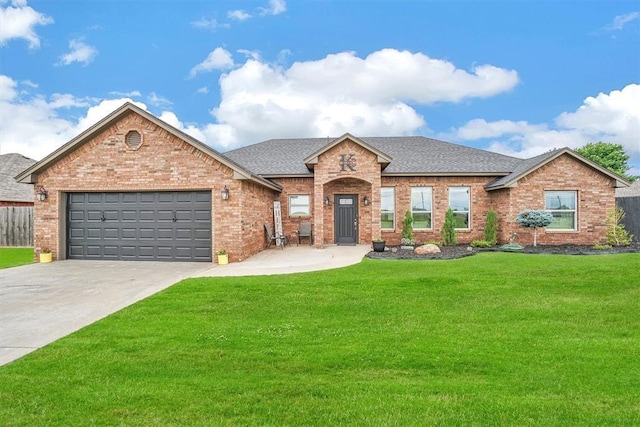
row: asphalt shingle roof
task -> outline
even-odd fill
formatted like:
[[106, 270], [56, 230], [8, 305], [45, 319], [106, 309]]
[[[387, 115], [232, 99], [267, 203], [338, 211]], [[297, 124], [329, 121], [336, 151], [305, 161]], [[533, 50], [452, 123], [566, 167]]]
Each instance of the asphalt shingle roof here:
[[4, 201], [23, 202], [33, 202], [34, 199], [33, 186], [29, 184], [18, 183], [14, 178], [20, 173], [36, 163], [35, 160], [26, 157], [15, 153], [0, 155], [0, 200]]
[[[419, 136], [410, 136], [406, 137], [365, 137], [359, 138], [367, 144], [392, 158], [391, 163], [384, 169], [383, 174], [466, 174], [472, 173], [485, 174], [506, 174], [511, 172], [524, 160], [508, 156]], [[306, 175], [311, 174], [302, 160], [327, 145], [335, 138], [304, 138], [302, 139], [274, 139], [241, 148], [224, 153], [225, 156], [257, 174], [270, 177], [292, 175]]]

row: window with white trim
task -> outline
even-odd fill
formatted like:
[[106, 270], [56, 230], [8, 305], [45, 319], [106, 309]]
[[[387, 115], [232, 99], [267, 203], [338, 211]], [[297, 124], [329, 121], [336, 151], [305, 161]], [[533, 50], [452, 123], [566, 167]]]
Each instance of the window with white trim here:
[[455, 229], [470, 229], [470, 187], [449, 187], [449, 206], [452, 210], [454, 214], [455, 224]]
[[391, 187], [381, 187], [381, 229], [386, 230], [391, 230], [395, 229], [395, 188]]
[[310, 216], [310, 195], [289, 195], [289, 216]]
[[554, 219], [552, 223], [545, 228], [550, 230], [568, 230], [573, 231], [577, 229], [577, 191], [545, 191], [545, 209], [553, 215]]
[[413, 219], [413, 228], [417, 230], [426, 229], [432, 229], [432, 187], [411, 187], [411, 198], [412, 208], [411, 208]]

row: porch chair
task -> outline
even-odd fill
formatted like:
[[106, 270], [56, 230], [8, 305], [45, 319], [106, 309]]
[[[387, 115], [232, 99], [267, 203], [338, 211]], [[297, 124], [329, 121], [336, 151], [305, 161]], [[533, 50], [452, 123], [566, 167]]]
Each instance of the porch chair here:
[[279, 245], [283, 250], [285, 246], [288, 243], [286, 235], [278, 235], [273, 233], [271, 228], [269, 224], [264, 223], [264, 227], [267, 234], [267, 239], [268, 241], [265, 247], [266, 250], [273, 244]]
[[310, 247], [313, 243], [313, 238], [312, 223], [308, 222], [302, 222], [299, 226], [299, 230], [297, 231], [298, 241], [298, 245], [300, 244], [301, 238], [307, 237], [309, 240]]

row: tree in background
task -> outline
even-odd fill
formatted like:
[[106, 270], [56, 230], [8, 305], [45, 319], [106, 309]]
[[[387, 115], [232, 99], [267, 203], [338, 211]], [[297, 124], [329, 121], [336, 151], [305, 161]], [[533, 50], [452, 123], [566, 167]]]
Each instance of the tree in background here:
[[576, 152], [592, 161], [632, 182], [636, 180], [638, 177], [625, 174], [630, 168], [627, 162], [630, 157], [626, 154], [622, 145], [602, 142], [590, 143], [582, 147], [575, 150]]
[[553, 216], [550, 212], [543, 210], [525, 210], [516, 216], [516, 221], [521, 227], [530, 228], [534, 228], [534, 247], [537, 246], [537, 228], [544, 227], [550, 224], [554, 220]]

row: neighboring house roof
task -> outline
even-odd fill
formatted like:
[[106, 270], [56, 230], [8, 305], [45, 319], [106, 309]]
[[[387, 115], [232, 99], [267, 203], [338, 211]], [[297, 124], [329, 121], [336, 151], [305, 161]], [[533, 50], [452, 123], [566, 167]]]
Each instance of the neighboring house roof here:
[[16, 176], [37, 162], [34, 160], [16, 153], [0, 155], [0, 201], [23, 202], [34, 202], [34, 195], [33, 186], [29, 184], [20, 183], [15, 180]]
[[87, 141], [103, 129], [119, 119], [124, 115], [130, 112], [133, 112], [145, 118], [171, 134], [210, 156], [234, 171], [235, 178], [240, 179], [248, 179], [275, 190], [281, 191], [282, 187], [264, 178], [253, 173], [210, 147], [163, 121], [146, 111], [129, 102], [127, 102], [119, 108], [43, 159], [16, 177], [19, 182], [32, 183], [36, 182], [38, 173], [53, 164], [62, 157]]
[[585, 164], [616, 181], [616, 186], [626, 186], [630, 184], [621, 177], [606, 169], [568, 148], [562, 148], [553, 150], [528, 159], [521, 160], [509, 175], [497, 179], [485, 185], [485, 189], [490, 190], [513, 187], [520, 179], [562, 155], [568, 155]]
[[629, 186], [630, 187], [618, 188], [616, 190], [616, 197], [640, 197], [640, 179], [638, 179]]
[[[419, 136], [408, 136], [404, 137], [362, 137], [357, 140], [371, 147], [373, 152], [379, 156], [383, 156], [383, 163], [390, 162], [383, 171], [383, 175], [432, 175], [487, 175], [492, 176], [510, 174], [522, 160], [517, 158]], [[312, 175], [304, 161], [320, 154], [345, 138], [344, 136], [336, 139], [324, 138], [274, 139], [233, 150], [224, 154], [229, 158], [260, 175], [268, 178], [289, 176]]]

